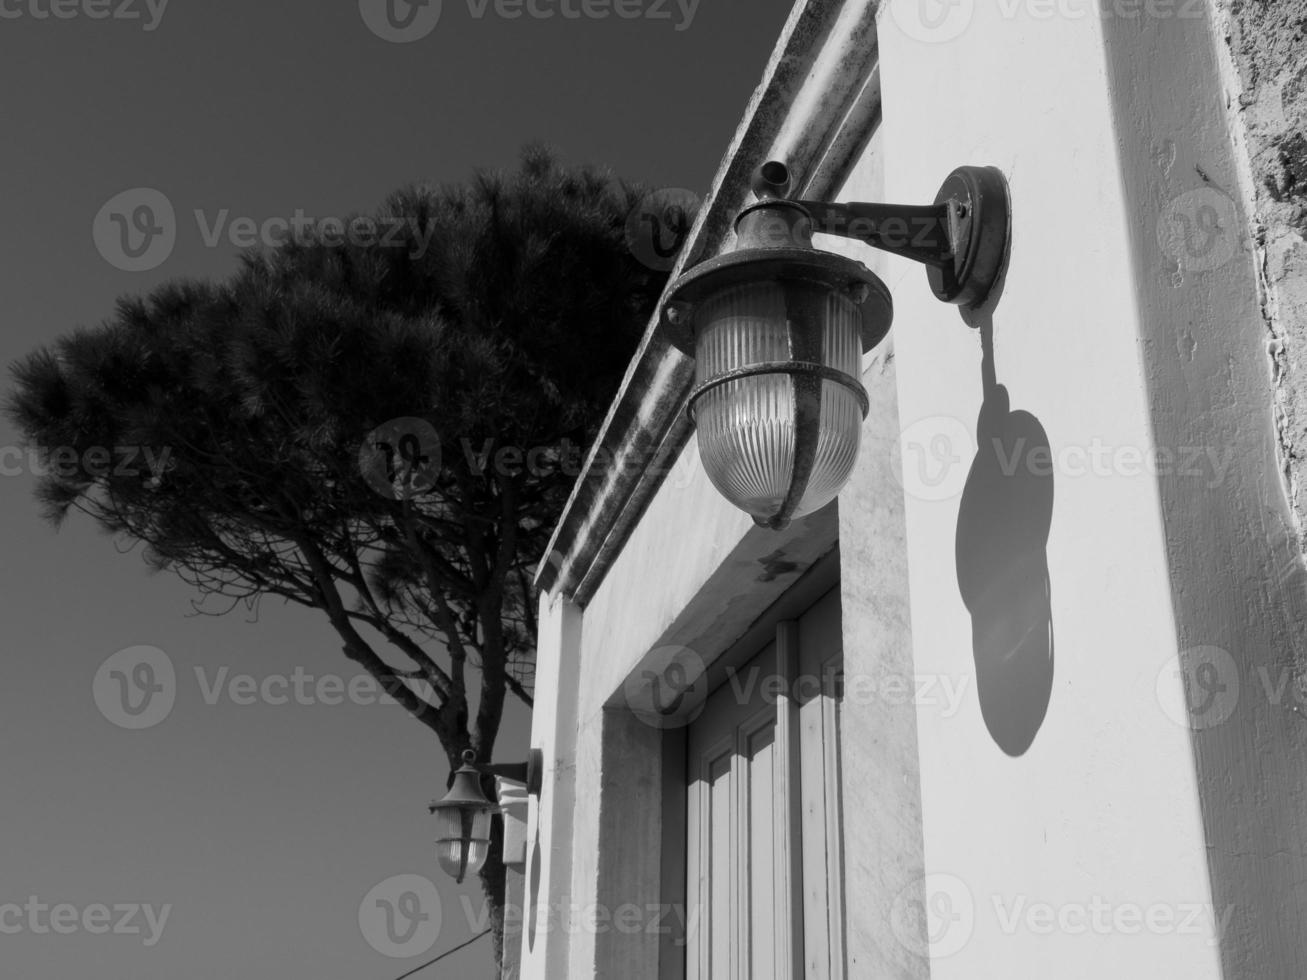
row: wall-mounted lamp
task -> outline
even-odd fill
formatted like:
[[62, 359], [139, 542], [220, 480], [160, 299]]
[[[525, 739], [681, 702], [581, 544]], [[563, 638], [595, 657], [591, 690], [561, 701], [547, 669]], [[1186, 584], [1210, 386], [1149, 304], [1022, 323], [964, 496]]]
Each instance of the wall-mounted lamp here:
[[961, 167], [948, 177], [931, 206], [913, 206], [873, 203], [832, 204], [790, 199], [791, 177], [787, 165], [772, 161], [759, 168], [752, 185], [758, 200], [737, 216], [735, 249], [688, 270], [676, 283], [664, 309], [664, 324], [677, 347], [696, 360], [696, 383], [689, 406], [706, 472], [719, 491], [760, 525], [778, 530], [829, 503], [847, 482], [856, 461], [869, 398], [859, 380], [862, 355], [882, 340], [892, 324], [892, 301], [886, 285], [861, 263], [812, 246], [814, 232], [848, 237], [925, 265], [931, 290], [942, 301], [973, 308], [982, 305], [1001, 274], [1009, 243], [1009, 207], [1006, 180], [993, 167]]
[[441, 800], [430, 805], [429, 810], [437, 819], [436, 847], [438, 864], [460, 884], [468, 874], [475, 874], [481, 870], [489, 854], [491, 818], [498, 809], [497, 805], [487, 798], [481, 788], [481, 775], [499, 776], [525, 784], [530, 795], [538, 796], [541, 791], [543, 772], [543, 756], [540, 750], [532, 749], [525, 764], [479, 765], [474, 762], [475, 754], [470, 749], [463, 752], [463, 766], [455, 771], [449, 791]]

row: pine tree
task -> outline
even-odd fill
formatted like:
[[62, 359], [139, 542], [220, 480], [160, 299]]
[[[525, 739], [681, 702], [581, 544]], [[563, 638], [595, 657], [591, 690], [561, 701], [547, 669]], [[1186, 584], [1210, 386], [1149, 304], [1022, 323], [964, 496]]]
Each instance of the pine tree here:
[[[118, 302], [113, 315], [93, 329], [81, 329], [16, 363], [8, 414], [48, 459], [37, 493], [55, 524], [79, 510], [115, 534], [141, 543], [151, 565], [177, 573], [224, 609], [274, 596], [322, 612], [342, 641], [343, 650], [435, 734], [452, 771], [467, 748], [489, 763], [509, 695], [530, 705], [535, 626], [532, 573], [574, 483], [582, 445], [596, 432], [666, 279], [631, 256], [623, 232], [639, 192], [596, 170], [563, 168], [542, 148], [528, 148], [516, 172], [480, 175], [465, 185], [409, 188], [393, 194], [370, 220], [375, 236], [303, 234], [272, 249], [246, 254], [233, 275], [221, 282], [178, 281]], [[501, 956], [504, 868], [498, 839], [481, 875]], [[96, 467], [88, 448], [138, 446], [162, 467]], [[50, 458], [52, 447], [72, 447], [79, 462]]]

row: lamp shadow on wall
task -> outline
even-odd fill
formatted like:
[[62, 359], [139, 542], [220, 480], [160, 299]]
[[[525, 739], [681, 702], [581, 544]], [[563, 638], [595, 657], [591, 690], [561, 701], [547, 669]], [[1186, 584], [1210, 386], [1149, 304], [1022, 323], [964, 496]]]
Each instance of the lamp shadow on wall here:
[[527, 925], [528, 932], [527, 939], [528, 952], [534, 951], [536, 936], [538, 915], [537, 914], [541, 881], [542, 864], [540, 834], [538, 825], [531, 849], [529, 876], [527, 914], [528, 918]]
[[971, 323], [981, 331], [984, 396], [977, 423], [977, 453], [969, 471], [960, 506], [955, 541], [958, 588], [972, 619], [972, 640], [979, 704], [988, 732], [1002, 751], [1015, 758], [1030, 748], [1045, 718], [1050, 701], [1054, 669], [1054, 636], [1047, 551], [1054, 497], [1054, 474], [1048, 437], [1040, 421], [1028, 411], [1012, 410], [1007, 388], [998, 383], [994, 361], [992, 315], [982, 315]]

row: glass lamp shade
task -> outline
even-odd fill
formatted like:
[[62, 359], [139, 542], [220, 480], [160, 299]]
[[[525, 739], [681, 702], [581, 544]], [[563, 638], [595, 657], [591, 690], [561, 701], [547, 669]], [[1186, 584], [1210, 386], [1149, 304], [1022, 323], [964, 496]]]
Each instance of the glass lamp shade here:
[[765, 527], [782, 530], [795, 518], [811, 514], [834, 499], [850, 477], [858, 455], [862, 423], [870, 402], [860, 382], [861, 355], [885, 338], [893, 318], [892, 300], [883, 282], [858, 261], [813, 247], [814, 219], [805, 204], [784, 199], [791, 183], [787, 168], [779, 164], [767, 164], [752, 185], [760, 200], [737, 216], [735, 247], [688, 270], [674, 285], [663, 311], [669, 341], [696, 361], [696, 385], [690, 397], [690, 413], [698, 432], [699, 452], [707, 474], [719, 492]]
[[487, 803], [486, 809], [466, 809], [462, 804], [438, 805], [434, 810], [437, 819], [436, 850], [437, 861], [442, 869], [460, 884], [468, 874], [476, 874], [481, 870], [489, 853], [492, 810]]
[[468, 874], [475, 874], [481, 870], [489, 853], [491, 820], [495, 807], [485, 796], [481, 788], [479, 771], [472, 765], [473, 754], [468, 750], [464, 755], [464, 765], [455, 772], [448, 794], [429, 808], [436, 819], [436, 838], [437, 860], [442, 869], [461, 883]]
[[764, 526], [779, 528], [830, 503], [849, 479], [857, 459], [868, 398], [859, 383], [863, 345], [862, 313], [856, 295], [810, 278], [731, 282], [704, 296], [694, 312], [696, 386], [691, 408], [698, 434], [700, 456], [710, 480], [724, 496]]

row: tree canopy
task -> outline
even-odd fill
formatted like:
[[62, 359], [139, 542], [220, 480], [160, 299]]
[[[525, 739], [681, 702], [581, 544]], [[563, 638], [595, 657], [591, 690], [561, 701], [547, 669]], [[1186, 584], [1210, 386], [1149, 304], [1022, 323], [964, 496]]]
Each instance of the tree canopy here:
[[[488, 762], [508, 694], [529, 702], [535, 635], [532, 571], [575, 480], [581, 450], [601, 422], [666, 279], [631, 255], [623, 231], [640, 192], [593, 168], [564, 168], [545, 150], [531, 147], [513, 172], [481, 175], [463, 185], [408, 188], [391, 195], [370, 219], [376, 236], [302, 234], [274, 248], [248, 253], [224, 282], [176, 281], [120, 302], [100, 325], [78, 330], [16, 364], [8, 413], [47, 461], [37, 492], [54, 522], [81, 510], [112, 532], [143, 544], [150, 563], [182, 575], [207, 596], [254, 602], [271, 595], [323, 611], [353, 658], [438, 735], [452, 767], [466, 747]], [[100, 450], [137, 449], [136, 465], [103, 466]], [[477, 717], [468, 718], [475, 686]]]

